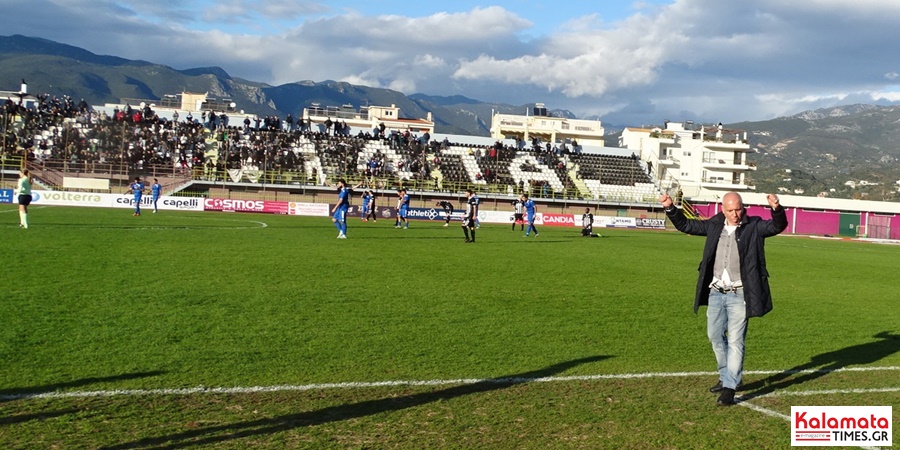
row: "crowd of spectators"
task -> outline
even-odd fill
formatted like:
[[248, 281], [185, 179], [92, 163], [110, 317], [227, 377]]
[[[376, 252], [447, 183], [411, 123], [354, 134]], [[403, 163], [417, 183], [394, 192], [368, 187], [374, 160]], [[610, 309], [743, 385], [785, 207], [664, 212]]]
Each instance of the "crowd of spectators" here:
[[[123, 169], [130, 174], [156, 167], [193, 172], [195, 176], [215, 180], [224, 180], [228, 170], [256, 170], [277, 173], [295, 173], [300, 179], [322, 184], [328, 176], [366, 177], [396, 186], [410, 180], [438, 183], [433, 172], [440, 169], [444, 180], [468, 182], [471, 175], [459, 170], [442, 151], [455, 146], [448, 139], [432, 140], [428, 133], [419, 134], [386, 130], [382, 125], [353, 134], [345, 122], [330, 119], [321, 125], [288, 116], [247, 117], [235, 124], [224, 112], [205, 111], [195, 118], [189, 113], [182, 117], [176, 113], [162, 118], [149, 104], [113, 110], [111, 115], [91, 109], [84, 101], [74, 102], [72, 98], [38, 95], [28, 104], [7, 100], [4, 109], [2, 153], [85, 171], [100, 171], [102, 167]], [[564, 159], [578, 149], [577, 144], [552, 146], [535, 139], [529, 149], [521, 139], [511, 146], [498, 141], [490, 146], [467, 146], [480, 167], [474, 178], [492, 184], [509, 184], [520, 192], [530, 191], [534, 195], [546, 196], [549, 186], [544, 180], [512, 181], [507, 165], [524, 149], [534, 156], [537, 163], [553, 168], [568, 187], [573, 187], [566, 174]], [[526, 163], [519, 169], [537, 172], [538, 168]], [[397, 157], [390, 157], [382, 150], [390, 148]]]
[[[20, 156], [54, 165], [63, 165], [75, 170], [96, 170], [101, 167], [121, 167], [131, 171], [140, 171], [153, 166], [166, 166], [178, 169], [200, 171], [205, 176], [214, 173], [222, 174], [226, 169], [253, 169], [271, 171], [297, 171], [324, 170], [334, 175], [360, 175], [368, 177], [388, 177], [399, 171], [412, 173], [412, 178], [429, 179], [432, 167], [425, 155], [430, 138], [426, 134], [422, 138], [407, 132], [385, 133], [384, 126], [352, 135], [350, 127], [343, 121], [326, 122], [323, 129], [308, 120], [294, 119], [290, 114], [283, 120], [277, 116], [246, 118], [238, 126], [230, 125], [228, 116], [223, 112], [208, 111], [195, 118], [189, 113], [180, 118], [176, 111], [170, 118], [159, 116], [150, 105], [126, 106], [109, 114], [91, 109], [84, 101], [74, 103], [71, 98], [39, 95], [29, 102], [6, 100], [3, 111], [3, 155]], [[365, 152], [367, 142], [378, 139], [402, 157], [398, 160], [389, 160], [381, 150]], [[310, 151], [297, 151], [311, 143]]]

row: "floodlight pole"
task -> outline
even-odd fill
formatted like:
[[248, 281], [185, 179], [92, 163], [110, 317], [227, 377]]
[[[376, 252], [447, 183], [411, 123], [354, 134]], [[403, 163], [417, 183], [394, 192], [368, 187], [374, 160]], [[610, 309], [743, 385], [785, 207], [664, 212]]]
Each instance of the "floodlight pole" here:
[[[122, 146], [120, 154], [120, 171], [125, 174], [125, 159], [126, 155], [125, 151], [127, 146], [127, 142], [125, 138], [127, 121], [123, 120], [122, 125], [122, 132], [121, 136], [122, 142]], [[126, 179], [127, 181], [127, 176]]]
[[7, 148], [8, 121], [8, 108], [4, 104], [3, 111], [3, 145], [2, 152], [6, 152]]
[[70, 124], [66, 123], [64, 139], [64, 169], [63, 171], [66, 176], [68, 173], [68, 166], [69, 154], [68, 156], [69, 149], [68, 144], [69, 140]]
[[1, 186], [5, 175], [7, 143], [8, 125], [8, 109], [5, 104], [3, 107], [3, 146], [0, 150], [0, 156], [1, 154], [3, 159], [0, 163], [0, 182]]

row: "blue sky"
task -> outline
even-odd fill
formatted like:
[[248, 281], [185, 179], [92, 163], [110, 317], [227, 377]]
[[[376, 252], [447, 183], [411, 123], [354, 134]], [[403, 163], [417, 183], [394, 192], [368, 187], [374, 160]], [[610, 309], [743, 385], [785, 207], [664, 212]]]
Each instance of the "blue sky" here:
[[[531, 26], [522, 30], [522, 34], [525, 38], [551, 34], [573, 18], [595, 15], [599, 20], [611, 22], [621, 20], [637, 12], [669, 3], [665, 1], [606, 0], [602, 1], [570, 1], [566, 2], [539, 0], [510, 0], [491, 2], [464, 0], [438, 2], [418, 1], [370, 1], [354, 0], [333, 2], [297, 2], [293, 9], [298, 16], [269, 17], [260, 23], [237, 21], [230, 21], [224, 18], [215, 21], [197, 20], [191, 23], [192, 28], [208, 30], [218, 29], [255, 35], [268, 34], [275, 30], [286, 31], [297, 25], [298, 21], [313, 20], [353, 13], [357, 13], [365, 16], [398, 15], [416, 18], [427, 17], [438, 12], [461, 13], [488, 6], [498, 6], [511, 11], [530, 22]], [[194, 2], [193, 10], [214, 10], [222, 6], [222, 0], [203, 0]], [[240, 2], [253, 7], [253, 2]]]
[[559, 1], [529, 0], [432, 2], [280, 0], [0, 0], [0, 33], [39, 37], [77, 46], [95, 53], [149, 61], [181, 69], [217, 65], [233, 76], [276, 85], [308, 80], [333, 80], [397, 90], [406, 94], [462, 95], [482, 101], [519, 105], [543, 101], [550, 109], [568, 109], [580, 117], [599, 117], [607, 124], [637, 126], [684, 120], [714, 123], [763, 120], [823, 107], [859, 103], [892, 104], [900, 100], [900, 3], [896, 0], [806, 0], [797, 3], [780, 0], [741, 0]]

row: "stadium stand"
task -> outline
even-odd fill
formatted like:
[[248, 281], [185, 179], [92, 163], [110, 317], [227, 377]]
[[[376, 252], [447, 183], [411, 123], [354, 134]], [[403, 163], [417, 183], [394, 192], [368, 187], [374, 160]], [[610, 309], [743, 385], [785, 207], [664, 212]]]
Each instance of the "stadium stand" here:
[[228, 183], [260, 183], [289, 185], [322, 185], [341, 177], [356, 181], [363, 180], [371, 187], [388, 188], [400, 186], [439, 191], [459, 191], [470, 186], [484, 193], [511, 194], [528, 191], [533, 198], [593, 200], [654, 203], [659, 194], [644, 163], [633, 157], [587, 153], [539, 147], [510, 146], [497, 142], [490, 146], [431, 141], [406, 133], [395, 132], [376, 138], [367, 132], [356, 134], [314, 131], [306, 127], [284, 127], [270, 117], [256, 122], [256, 126], [226, 126], [227, 121], [204, 122], [188, 117], [176, 121], [158, 117], [150, 107], [117, 109], [113, 115], [99, 113], [65, 98], [54, 98], [39, 95], [36, 107], [26, 108], [7, 100], [3, 113], [3, 155], [24, 157], [39, 180], [48, 188], [63, 189], [60, 179], [71, 174], [91, 174], [122, 181], [137, 176], [165, 178], [172, 191], [195, 180]]

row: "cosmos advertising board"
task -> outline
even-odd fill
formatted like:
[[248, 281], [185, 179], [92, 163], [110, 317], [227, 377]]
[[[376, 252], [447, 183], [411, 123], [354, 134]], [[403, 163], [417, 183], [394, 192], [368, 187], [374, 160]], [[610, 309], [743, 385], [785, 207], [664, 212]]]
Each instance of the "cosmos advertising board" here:
[[289, 202], [277, 201], [253, 200], [206, 198], [203, 202], [203, 211], [241, 212], [270, 213], [275, 214], [289, 214]]
[[14, 191], [11, 189], [0, 189], [0, 203], [14, 203], [13, 195]]

